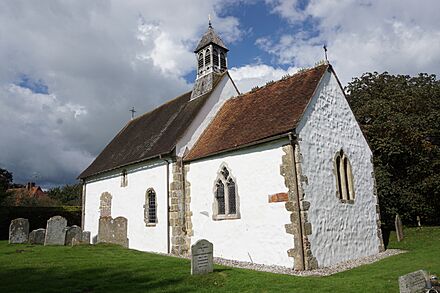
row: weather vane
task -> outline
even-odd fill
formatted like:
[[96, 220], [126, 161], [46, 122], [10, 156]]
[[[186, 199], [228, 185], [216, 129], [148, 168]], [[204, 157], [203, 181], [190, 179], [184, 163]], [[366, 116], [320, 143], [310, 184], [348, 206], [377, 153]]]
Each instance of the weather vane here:
[[211, 20], [211, 14], [208, 14], [208, 20], [210, 29], [212, 27]]
[[135, 119], [134, 118], [136, 112], [134, 108], [133, 106], [131, 110], [128, 111], [131, 112], [131, 119]]

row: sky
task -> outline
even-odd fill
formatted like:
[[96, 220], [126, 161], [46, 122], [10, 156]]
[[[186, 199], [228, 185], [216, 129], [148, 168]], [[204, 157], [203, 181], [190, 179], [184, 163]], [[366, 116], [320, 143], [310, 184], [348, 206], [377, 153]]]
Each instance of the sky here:
[[230, 49], [228, 56], [229, 72], [242, 93], [253, 87], [312, 66], [324, 59], [323, 44], [328, 47], [328, 57], [343, 85], [366, 72], [384, 72], [413, 75], [423, 72], [440, 75], [440, 27], [438, 19], [440, 1], [436, 0], [238, 0], [129, 0], [125, 1], [109, 0], [38, 0], [1, 0], [0, 8], [0, 167], [13, 173], [15, 183], [34, 181], [45, 188], [77, 182], [76, 178], [92, 161], [131, 117], [130, 110], [133, 106], [139, 115], [191, 89], [194, 84], [196, 61], [193, 51], [208, 26], [208, 15], [211, 15], [213, 27]]

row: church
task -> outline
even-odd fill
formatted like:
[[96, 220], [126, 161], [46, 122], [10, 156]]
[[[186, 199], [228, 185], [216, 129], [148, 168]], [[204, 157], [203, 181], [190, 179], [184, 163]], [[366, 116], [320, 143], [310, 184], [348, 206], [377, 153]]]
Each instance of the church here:
[[351, 110], [333, 67], [327, 62], [255, 88], [246, 93], [240, 93], [228, 72], [228, 48], [210, 24], [195, 50], [197, 74], [193, 89], [128, 122], [95, 159], [79, 176], [83, 184], [82, 228], [91, 232], [93, 244], [98, 241], [100, 217], [123, 217], [127, 219], [128, 248], [184, 256], [189, 255], [191, 245], [200, 239], [206, 239], [214, 244], [214, 256], [234, 260], [306, 270], [329, 266], [345, 261], [376, 254], [384, 249], [380, 226], [380, 218], [371, 151]]

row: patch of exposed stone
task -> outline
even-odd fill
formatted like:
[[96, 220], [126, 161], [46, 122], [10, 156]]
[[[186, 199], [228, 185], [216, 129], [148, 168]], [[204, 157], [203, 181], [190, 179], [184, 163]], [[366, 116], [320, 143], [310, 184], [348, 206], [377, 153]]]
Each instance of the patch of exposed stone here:
[[348, 270], [358, 267], [362, 265], [369, 264], [376, 262], [387, 257], [400, 254], [407, 251], [395, 249], [389, 249], [385, 251], [378, 254], [354, 260], [346, 261], [333, 266], [306, 271], [300, 271], [280, 266], [270, 265], [264, 265], [247, 262], [238, 261], [225, 259], [216, 257], [214, 259], [214, 263], [221, 265], [239, 268], [249, 269], [280, 274], [283, 274], [299, 276], [327, 276], [331, 275]]

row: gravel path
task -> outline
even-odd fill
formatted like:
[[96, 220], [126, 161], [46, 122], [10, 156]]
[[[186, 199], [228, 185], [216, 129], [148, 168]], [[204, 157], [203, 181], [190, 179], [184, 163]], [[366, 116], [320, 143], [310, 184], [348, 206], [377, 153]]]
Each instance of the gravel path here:
[[237, 261], [224, 259], [215, 257], [214, 259], [214, 263], [227, 266], [233, 267], [242, 268], [275, 273], [292, 275], [299, 276], [326, 276], [341, 272], [357, 267], [361, 265], [373, 263], [384, 258], [406, 252], [406, 251], [395, 249], [389, 249], [385, 251], [375, 255], [353, 260], [348, 261], [340, 263], [334, 266], [308, 271], [295, 271], [295, 270], [280, 266], [273, 266], [257, 264], [254, 263]]

